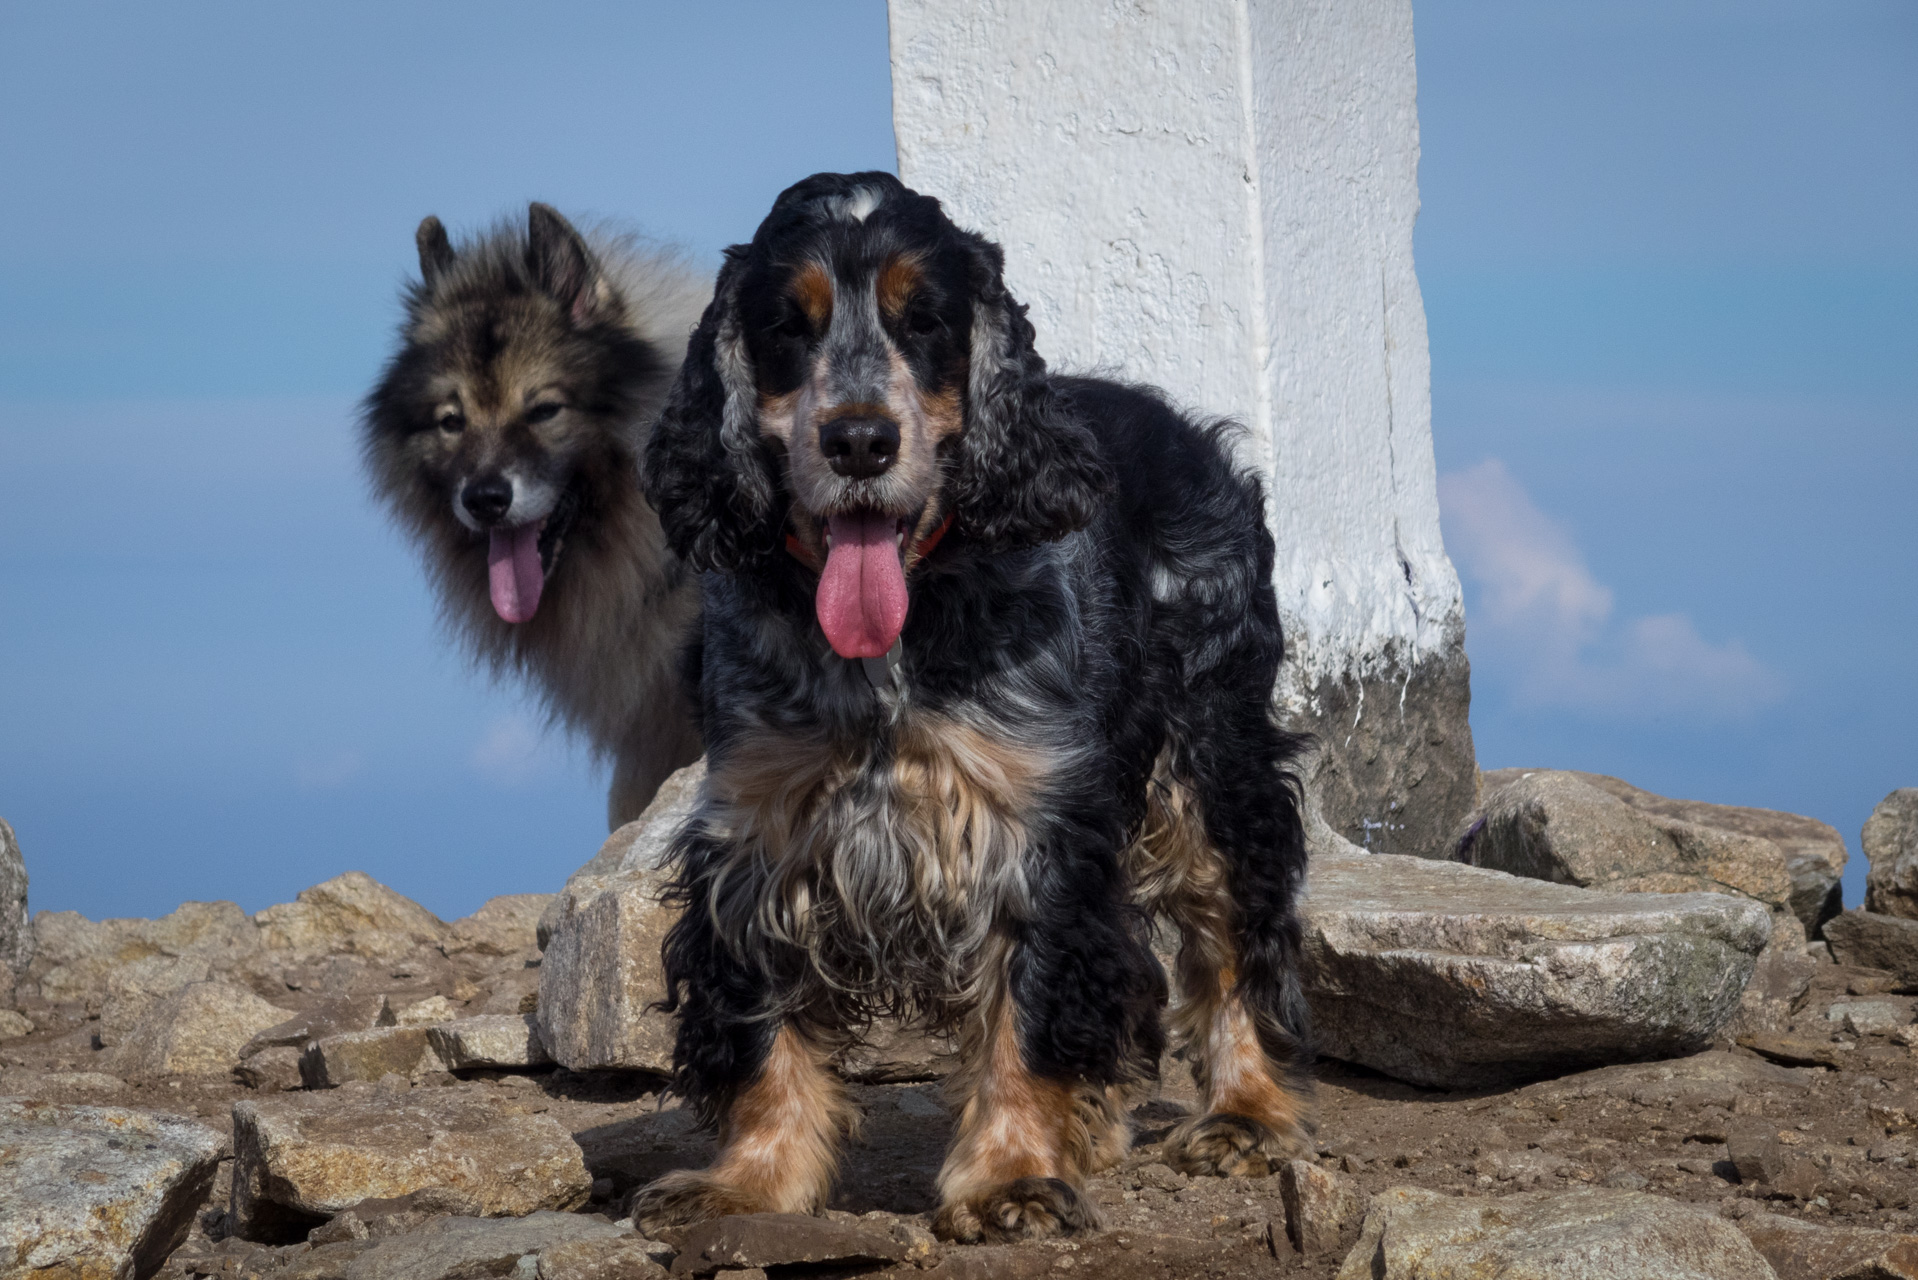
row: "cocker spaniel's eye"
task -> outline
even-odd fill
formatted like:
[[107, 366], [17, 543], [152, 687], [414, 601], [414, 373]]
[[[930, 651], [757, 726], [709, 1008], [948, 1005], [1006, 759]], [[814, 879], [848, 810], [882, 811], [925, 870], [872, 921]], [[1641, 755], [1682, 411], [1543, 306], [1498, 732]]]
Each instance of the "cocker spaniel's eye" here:
[[927, 336], [940, 331], [945, 327], [943, 321], [936, 311], [926, 308], [913, 308], [907, 312], [906, 321], [908, 329], [916, 335]]
[[812, 337], [812, 326], [809, 318], [800, 307], [788, 301], [782, 304], [781, 312], [769, 329], [773, 335], [802, 341]]
[[563, 406], [557, 403], [545, 402], [533, 406], [525, 415], [525, 422], [530, 425], [534, 425], [550, 421], [562, 411]]

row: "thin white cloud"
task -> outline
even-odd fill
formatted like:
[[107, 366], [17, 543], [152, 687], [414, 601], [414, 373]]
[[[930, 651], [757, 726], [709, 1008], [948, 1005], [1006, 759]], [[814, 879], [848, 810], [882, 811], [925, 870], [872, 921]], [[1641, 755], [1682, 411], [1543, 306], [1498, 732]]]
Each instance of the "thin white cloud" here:
[[539, 725], [525, 717], [514, 715], [497, 719], [489, 725], [474, 748], [469, 759], [474, 770], [490, 782], [507, 787], [522, 785], [550, 771], [558, 763], [559, 747]]
[[1686, 615], [1672, 614], [1613, 621], [1614, 593], [1593, 576], [1566, 528], [1541, 511], [1501, 461], [1495, 459], [1440, 477], [1439, 488], [1448, 551], [1479, 596], [1468, 624], [1476, 663], [1485, 671], [1494, 663], [1513, 678], [1521, 702], [1621, 716], [1680, 713], [1705, 718], [1745, 715], [1777, 699], [1783, 690], [1781, 678], [1734, 641], [1718, 644], [1704, 639]]

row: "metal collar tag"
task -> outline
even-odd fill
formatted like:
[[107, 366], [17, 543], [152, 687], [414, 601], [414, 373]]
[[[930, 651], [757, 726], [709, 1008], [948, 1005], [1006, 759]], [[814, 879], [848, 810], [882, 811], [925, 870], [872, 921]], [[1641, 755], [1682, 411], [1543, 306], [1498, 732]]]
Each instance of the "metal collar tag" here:
[[861, 663], [868, 681], [875, 690], [883, 692], [895, 687], [903, 652], [903, 637], [896, 638], [892, 646], [883, 657], [860, 659]]

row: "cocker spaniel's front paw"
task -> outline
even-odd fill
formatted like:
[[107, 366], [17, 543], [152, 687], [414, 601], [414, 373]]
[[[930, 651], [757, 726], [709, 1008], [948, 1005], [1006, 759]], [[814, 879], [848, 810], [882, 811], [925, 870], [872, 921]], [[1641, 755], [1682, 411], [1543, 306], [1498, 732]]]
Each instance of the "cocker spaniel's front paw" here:
[[1081, 1192], [1060, 1178], [1028, 1177], [1004, 1183], [942, 1206], [934, 1220], [934, 1231], [942, 1238], [961, 1243], [1012, 1242], [1070, 1235], [1099, 1229], [1101, 1223], [1095, 1207]]

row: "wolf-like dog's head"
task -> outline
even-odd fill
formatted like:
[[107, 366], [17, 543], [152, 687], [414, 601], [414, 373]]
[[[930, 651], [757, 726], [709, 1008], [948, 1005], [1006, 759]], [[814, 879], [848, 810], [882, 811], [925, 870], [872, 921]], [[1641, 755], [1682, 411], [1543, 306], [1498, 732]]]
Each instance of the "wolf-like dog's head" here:
[[634, 479], [644, 399], [670, 376], [669, 358], [636, 332], [628, 300], [584, 238], [550, 206], [534, 203], [523, 231], [507, 226], [456, 250], [438, 218], [428, 216], [416, 232], [422, 279], [408, 289], [402, 345], [364, 406], [364, 450], [376, 486], [403, 523], [439, 553], [434, 567], [451, 593], [475, 590], [483, 578], [494, 612], [508, 624], [530, 621], [569, 541], [585, 540], [610, 523], [619, 505], [639, 500]]

